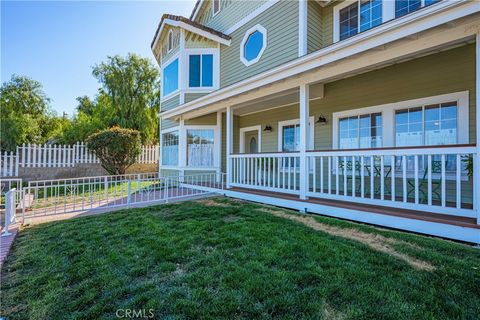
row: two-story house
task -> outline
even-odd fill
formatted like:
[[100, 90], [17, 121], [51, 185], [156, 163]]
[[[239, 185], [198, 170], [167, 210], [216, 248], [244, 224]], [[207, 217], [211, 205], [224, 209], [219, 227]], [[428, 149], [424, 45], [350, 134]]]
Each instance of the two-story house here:
[[[480, 1], [452, 0], [315, 0], [266, 0], [262, 1], [198, 0], [190, 18], [165, 14], [162, 18], [151, 46], [162, 72], [161, 125], [161, 175], [214, 176], [228, 196], [363, 222], [466, 241], [480, 243], [480, 146], [476, 144], [480, 137], [480, 7]], [[210, 179], [200, 178], [203, 187], [208, 188]]]

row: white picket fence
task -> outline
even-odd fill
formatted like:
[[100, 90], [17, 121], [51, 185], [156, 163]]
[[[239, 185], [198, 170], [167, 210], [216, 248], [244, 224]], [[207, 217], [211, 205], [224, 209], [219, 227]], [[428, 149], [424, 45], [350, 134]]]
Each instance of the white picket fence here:
[[[46, 144], [42, 145], [32, 144], [25, 144], [16, 147], [16, 153], [10, 152], [5, 152], [0, 155], [0, 177], [14, 177], [18, 176], [18, 171], [19, 167], [26, 168], [30, 168], [51, 167], [56, 168], [73, 167], [78, 164], [91, 164], [100, 163], [96, 156], [88, 150], [88, 146], [84, 143], [77, 142], [77, 144], [71, 145], [54, 145]], [[143, 146], [140, 154], [137, 158], [137, 163], [144, 164], [153, 164], [158, 163], [159, 157], [159, 147], [155, 145]]]

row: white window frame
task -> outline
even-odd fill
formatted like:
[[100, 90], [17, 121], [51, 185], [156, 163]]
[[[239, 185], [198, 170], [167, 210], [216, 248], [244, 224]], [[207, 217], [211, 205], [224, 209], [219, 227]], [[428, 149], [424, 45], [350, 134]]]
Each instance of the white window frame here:
[[[300, 123], [300, 119], [294, 119], [290, 120], [282, 121], [278, 122], [278, 145], [277, 149], [279, 152], [283, 152], [283, 127], [288, 126], [295, 125], [299, 125]], [[314, 126], [315, 128], [314, 116], [310, 116], [309, 119], [309, 134], [307, 137], [307, 150], [313, 150], [314, 148]]]
[[[212, 0], [212, 18], [218, 14], [221, 10], [221, 0]], [[216, 12], [215, 9], [215, 1], [218, 1], [218, 9]]]
[[245, 135], [247, 132], [256, 131], [258, 132], [258, 152], [261, 153], [261, 145], [262, 139], [261, 135], [262, 131], [262, 126], [260, 125], [255, 125], [257, 126], [253, 126], [240, 128], [240, 153], [245, 153]]
[[174, 45], [173, 44], [173, 30], [169, 30], [167, 37], [167, 53], [170, 53], [173, 49]]
[[[369, 29], [362, 32], [359, 31], [360, 25], [360, 0], [347, 0], [333, 7], [333, 41], [334, 43], [340, 41], [340, 25], [339, 27], [340, 19], [340, 10], [341, 10], [358, 1], [358, 11], [359, 9], [358, 18], [358, 33], [351, 37], [353, 37], [361, 33], [363, 33], [375, 28], [375, 27]], [[395, 19], [395, 8], [396, 0], [382, 0], [382, 23]], [[421, 6], [419, 10], [425, 7], [425, 0], [421, 0]], [[404, 16], [397, 18], [398, 19], [404, 18]]]
[[[242, 63], [246, 66], [250, 66], [250, 65], [254, 64], [260, 60], [267, 46], [267, 31], [264, 27], [259, 24], [257, 24], [246, 31], [240, 45], [240, 59]], [[262, 34], [263, 38], [263, 45], [257, 57], [256, 58], [249, 61], [245, 58], [244, 53], [244, 47], [250, 35], [257, 31]]]
[[457, 101], [457, 144], [469, 144], [469, 91], [458, 92], [428, 97], [403, 101], [373, 106], [333, 113], [332, 138], [332, 143], [333, 149], [338, 149], [339, 145], [339, 120], [346, 117], [362, 115], [363, 114], [382, 113], [382, 141], [383, 147], [395, 147], [395, 130], [396, 126], [395, 119], [395, 111], [403, 109], [427, 105], [444, 103], [453, 101]]
[[173, 168], [177, 168], [179, 167], [180, 159], [180, 144], [181, 146], [180, 139], [181, 138], [180, 131], [180, 126], [176, 126], [171, 128], [161, 130], [160, 135], [161, 141], [160, 145], [161, 151], [161, 155], [163, 152], [163, 135], [167, 133], [172, 133], [170, 132], [178, 131], [178, 137], [179, 141], [178, 146], [178, 154], [177, 165], [164, 165], [163, 162], [163, 157], [160, 158], [161, 168], [164, 169]]
[[[181, 74], [181, 66], [182, 62], [181, 55], [177, 53], [166, 61], [166, 62], [162, 63], [161, 68], [162, 81], [160, 81], [161, 102], [165, 101], [178, 94], [180, 91], [182, 79]], [[170, 65], [177, 57], [178, 59], [178, 78], [177, 89], [170, 93], [166, 95], [164, 95], [163, 88], [164, 84], [163, 77], [163, 73], [164, 69]]]
[[[185, 50], [186, 71], [186, 75], [184, 78], [186, 82], [185, 86], [189, 92], [210, 92], [219, 89], [220, 83], [220, 53], [218, 48], [197, 48]], [[190, 55], [206, 55], [209, 54], [213, 55], [213, 81], [211, 87], [190, 87], [189, 77], [190, 73]], [[202, 76], [200, 72], [200, 77]]]

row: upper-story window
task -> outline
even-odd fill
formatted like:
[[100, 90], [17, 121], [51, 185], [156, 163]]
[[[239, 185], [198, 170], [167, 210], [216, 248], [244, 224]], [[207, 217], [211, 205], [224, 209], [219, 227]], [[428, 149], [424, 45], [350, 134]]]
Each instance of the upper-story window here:
[[171, 29], [168, 34], [167, 45], [167, 51], [170, 52], [173, 48], [173, 32]]
[[382, 23], [382, 0], [360, 0], [354, 2], [347, 6], [339, 10], [339, 39], [342, 40], [346, 39], [358, 33], [369, 29]]
[[213, 87], [213, 54], [193, 54], [189, 56], [189, 87], [192, 88], [209, 87]]
[[212, 16], [216, 15], [220, 10], [221, 8], [221, 1], [219, 0], [212, 0]]
[[439, 2], [440, 0], [347, 0], [334, 7], [334, 42], [347, 39], [359, 33], [370, 29], [392, 19], [397, 18], [426, 6]]
[[395, 17], [400, 17], [416, 10], [424, 6], [427, 6], [435, 3], [440, 1], [442, 0], [396, 0], [395, 5]]
[[260, 25], [257, 25], [247, 31], [241, 43], [240, 48], [240, 60], [247, 66], [255, 63], [259, 61], [263, 53], [266, 48], [267, 42], [267, 32], [265, 28]]
[[178, 58], [177, 58], [164, 68], [163, 69], [163, 95], [164, 97], [177, 90], [178, 90]]

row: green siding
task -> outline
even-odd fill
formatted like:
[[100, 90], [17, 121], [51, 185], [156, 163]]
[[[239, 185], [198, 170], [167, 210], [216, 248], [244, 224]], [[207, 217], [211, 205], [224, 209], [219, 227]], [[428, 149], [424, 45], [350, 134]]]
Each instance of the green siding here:
[[180, 105], [180, 94], [177, 94], [177, 95], [162, 102], [161, 101], [161, 105], [160, 110], [163, 111], [161, 112], [170, 110]]
[[[440, 53], [424, 57], [360, 75], [326, 84], [324, 98], [310, 101], [310, 115], [317, 117], [322, 114], [327, 118], [327, 124], [323, 126], [315, 126], [315, 137], [314, 141], [315, 149], [332, 149], [332, 115], [336, 112], [426, 97], [469, 90], [469, 131], [470, 143], [475, 143], [475, 45], [473, 44]], [[298, 104], [286, 107], [274, 109], [241, 117], [239, 122], [240, 128], [261, 124], [263, 128], [266, 124], [272, 125], [272, 132], [262, 132], [262, 152], [277, 151], [278, 146], [278, 122], [281, 121], [299, 118]], [[240, 132], [236, 131], [237, 137]], [[310, 91], [314, 90], [313, 86]]]
[[266, 0], [247, 1], [229, 0], [221, 0], [221, 11], [212, 18], [211, 1], [207, 1], [202, 9], [201, 16], [196, 20], [205, 25], [221, 32], [224, 32], [237, 23], [246, 16], [265, 3]]
[[[161, 59], [162, 64], [169, 60], [172, 57], [179, 52], [180, 34], [180, 28], [174, 27], [176, 28], [168, 27], [163, 31], [163, 35], [160, 41], [162, 56], [162, 61]], [[169, 52], [168, 53], [167, 42], [169, 30], [173, 30], [173, 49]]]
[[[232, 41], [230, 47], [222, 47], [220, 60], [221, 73], [220, 78], [221, 88], [248, 78], [294, 59], [298, 56], [298, 19], [291, 18], [286, 20], [285, 17], [291, 17], [293, 11], [297, 17], [298, 9], [298, 2], [290, 1], [281, 1], [268, 10], [240, 28], [232, 34]], [[257, 24], [262, 25], [267, 31], [267, 46], [260, 60], [256, 63], [247, 67], [240, 60], [240, 44], [247, 30]]]
[[163, 130], [172, 128], [178, 126], [179, 124], [178, 122], [173, 120], [167, 119], [162, 119], [161, 124], [161, 129]]
[[211, 113], [211, 114], [187, 120], [185, 120], [185, 125], [216, 125], [216, 119], [217, 121], [216, 114], [217, 113]]
[[338, 5], [341, 1], [337, 1], [332, 4], [326, 7], [322, 8], [321, 22], [322, 24], [322, 43], [321, 47], [325, 47], [332, 44], [333, 42], [333, 10], [334, 6]]
[[307, 36], [307, 48], [308, 54], [319, 49], [322, 47], [322, 18], [321, 13], [322, 15], [322, 9], [320, 5], [315, 1], [308, 1]]
[[185, 100], [184, 98], [185, 103], [187, 103], [194, 100], [199, 98], [209, 93], [185, 93]]

